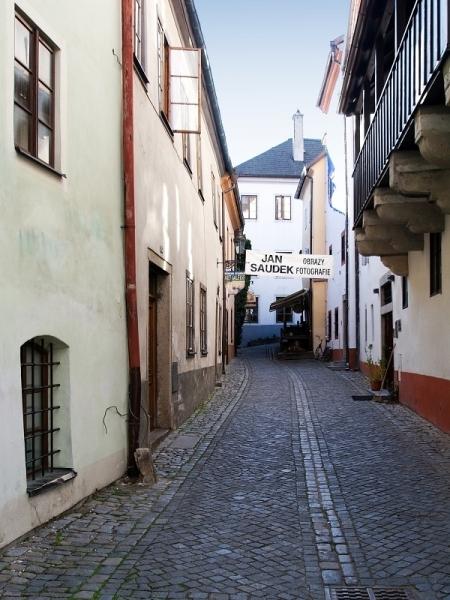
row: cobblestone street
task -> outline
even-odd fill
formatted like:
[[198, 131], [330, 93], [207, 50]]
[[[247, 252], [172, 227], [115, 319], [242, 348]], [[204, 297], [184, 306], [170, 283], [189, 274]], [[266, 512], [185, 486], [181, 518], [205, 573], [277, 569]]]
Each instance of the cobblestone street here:
[[413, 599], [450, 600], [450, 439], [402, 406], [353, 401], [351, 395], [363, 392], [361, 375], [332, 371], [316, 361], [278, 362], [269, 359], [264, 348], [248, 351], [234, 361], [224, 386], [179, 430], [166, 437], [155, 457], [159, 480], [152, 488], [117, 482], [77, 508], [5, 549], [0, 556], [0, 598], [57, 598], [128, 599], [187, 598], [225, 600], [257, 598], [323, 600], [328, 587], [378, 587], [410, 590]]

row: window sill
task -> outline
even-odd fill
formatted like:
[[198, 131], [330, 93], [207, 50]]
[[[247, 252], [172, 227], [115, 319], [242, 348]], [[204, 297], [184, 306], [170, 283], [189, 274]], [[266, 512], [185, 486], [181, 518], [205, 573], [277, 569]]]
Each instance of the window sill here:
[[196, 352], [194, 351], [187, 351], [186, 353], [186, 357], [189, 358], [194, 358], [196, 356]]
[[27, 486], [27, 494], [31, 497], [37, 495], [64, 484], [69, 481], [75, 478], [78, 474], [72, 469], [62, 468], [60, 469], [56, 469], [42, 478], [31, 481]]
[[201, 355], [202, 357], [206, 357], [208, 355], [208, 351], [201, 351]]
[[168, 134], [171, 138], [173, 143], [174, 139], [174, 133], [164, 112], [161, 109], [160, 114], [160, 118]]
[[67, 176], [53, 167], [34, 156], [17, 146], [15, 146], [16, 151], [19, 155], [44, 168], [60, 178], [66, 178]]
[[147, 86], [149, 82], [149, 80], [147, 76], [143, 67], [136, 56], [135, 54], [134, 56], [134, 67], [137, 74], [141, 82], [145, 89], [146, 90], [147, 90]]

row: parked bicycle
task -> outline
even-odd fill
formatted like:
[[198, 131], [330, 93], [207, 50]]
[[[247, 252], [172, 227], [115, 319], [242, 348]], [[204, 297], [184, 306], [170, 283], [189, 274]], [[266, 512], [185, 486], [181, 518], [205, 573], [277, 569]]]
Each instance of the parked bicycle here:
[[330, 362], [332, 357], [332, 352], [331, 348], [327, 344], [327, 340], [321, 339], [318, 345], [314, 351], [314, 358], [321, 361], [326, 362]]

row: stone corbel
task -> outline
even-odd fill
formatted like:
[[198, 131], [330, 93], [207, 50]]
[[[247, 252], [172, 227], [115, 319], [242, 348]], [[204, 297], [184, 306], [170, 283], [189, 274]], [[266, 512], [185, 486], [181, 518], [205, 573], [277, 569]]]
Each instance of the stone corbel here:
[[450, 168], [450, 108], [443, 106], [423, 106], [419, 108], [415, 117], [415, 141], [419, 148], [422, 157], [430, 164], [444, 169]]
[[[398, 254], [402, 254], [411, 251], [418, 251], [423, 250], [424, 243], [423, 239], [423, 235], [414, 234], [403, 225], [395, 224], [389, 224], [382, 221], [375, 210], [368, 210], [363, 212], [363, 223], [364, 235], [360, 237], [361, 241], [374, 242], [385, 242]], [[385, 254], [382, 251], [380, 255]], [[387, 252], [388, 255], [393, 252]]]
[[377, 215], [382, 223], [403, 225], [415, 234], [442, 232], [445, 227], [445, 220], [441, 211], [438, 206], [430, 201], [429, 197], [420, 197], [406, 196], [393, 191], [389, 188], [377, 188], [374, 194], [374, 207]]
[[381, 262], [388, 268], [396, 275], [400, 276], [407, 277], [409, 273], [409, 263], [407, 254], [403, 254], [401, 255], [385, 256], [381, 256]]

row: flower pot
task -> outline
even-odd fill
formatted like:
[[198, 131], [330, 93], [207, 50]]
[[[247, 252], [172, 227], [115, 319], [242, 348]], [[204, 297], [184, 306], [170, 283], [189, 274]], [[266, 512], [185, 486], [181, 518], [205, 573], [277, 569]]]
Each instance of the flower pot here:
[[375, 391], [379, 391], [381, 389], [382, 381], [376, 380], [377, 381], [372, 381], [370, 382], [371, 390]]

